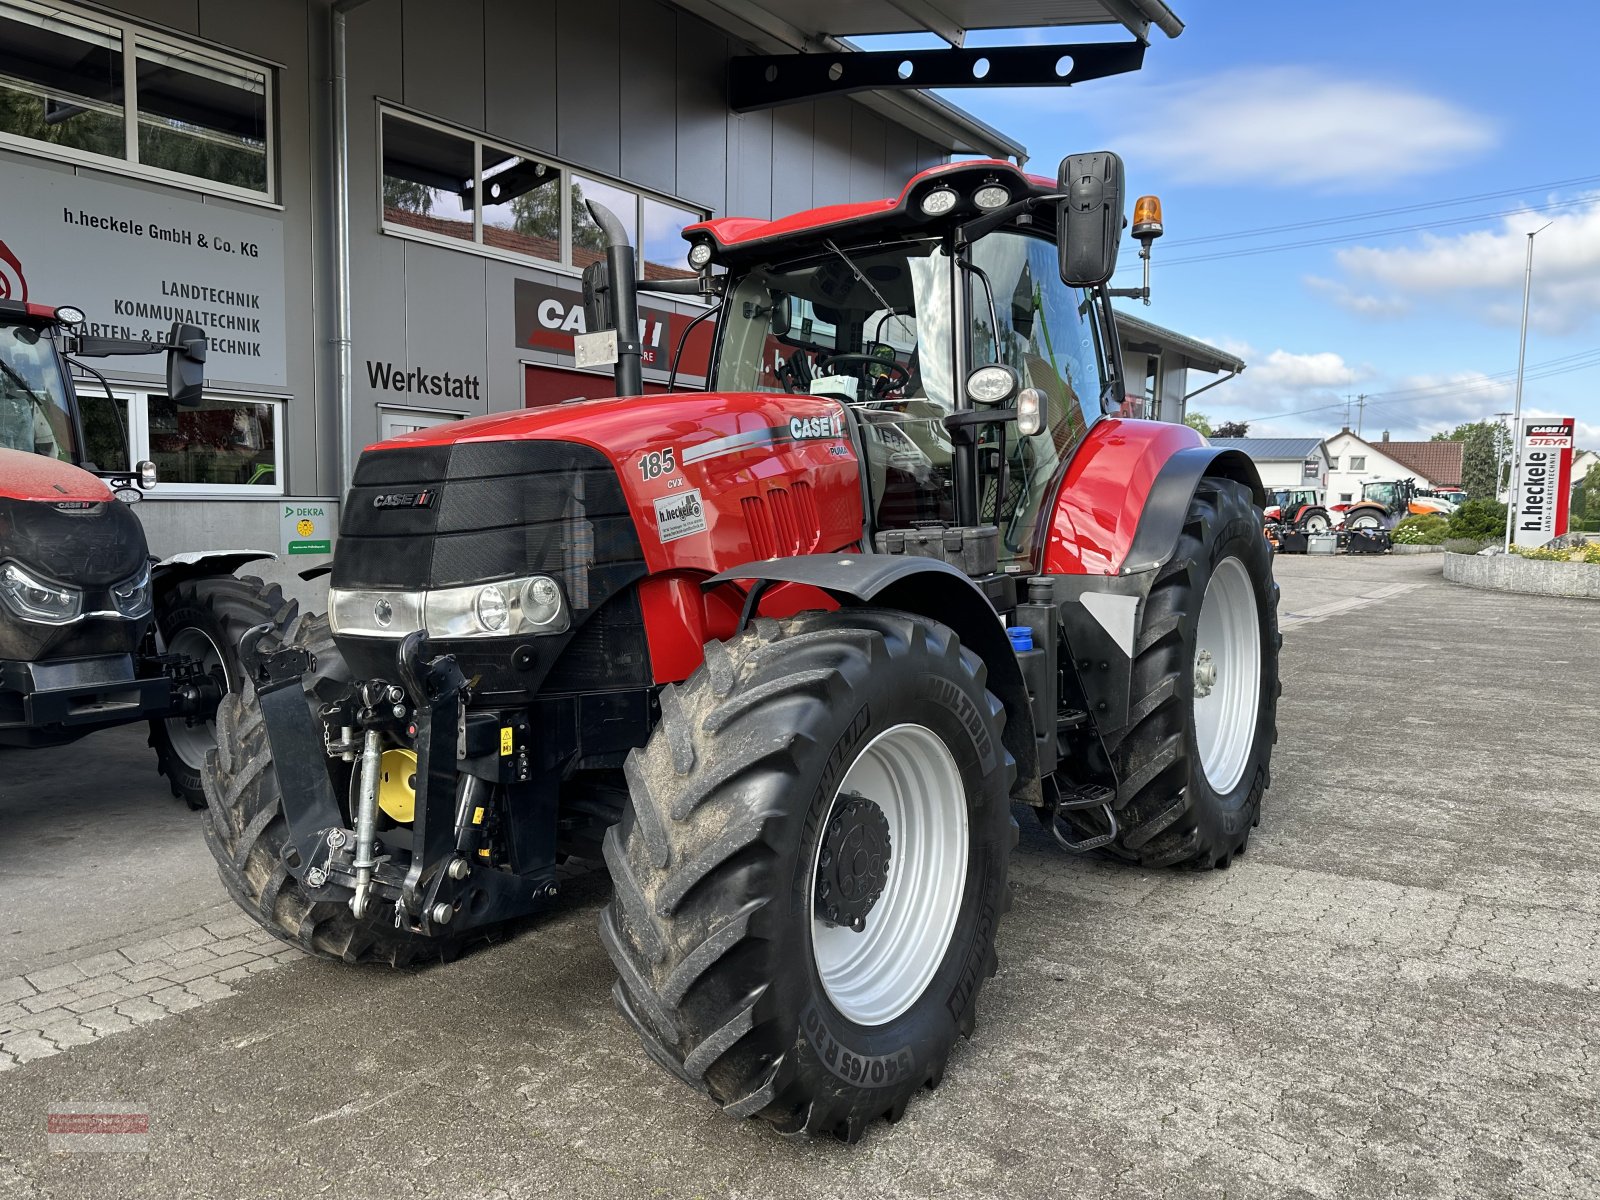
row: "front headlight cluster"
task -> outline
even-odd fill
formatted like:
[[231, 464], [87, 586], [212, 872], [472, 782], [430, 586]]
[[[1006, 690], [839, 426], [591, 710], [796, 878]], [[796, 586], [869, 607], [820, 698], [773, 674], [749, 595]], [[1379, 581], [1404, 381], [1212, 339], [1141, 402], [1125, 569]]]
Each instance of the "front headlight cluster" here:
[[0, 602], [21, 620], [50, 625], [66, 625], [85, 617], [121, 617], [133, 620], [148, 615], [152, 608], [152, 584], [148, 562], [133, 576], [112, 586], [110, 590], [114, 611], [84, 613], [84, 592], [80, 589], [57, 583], [37, 575], [14, 562], [0, 563]]
[[47, 624], [68, 624], [81, 615], [84, 597], [82, 591], [50, 582], [33, 574], [14, 562], [0, 564], [0, 597], [14, 614], [22, 619]]
[[334, 633], [399, 639], [419, 629], [439, 638], [472, 638], [532, 635], [565, 632], [570, 626], [570, 613], [560, 586], [551, 578], [543, 575], [476, 585], [420, 591], [377, 589], [330, 589], [330, 623]]

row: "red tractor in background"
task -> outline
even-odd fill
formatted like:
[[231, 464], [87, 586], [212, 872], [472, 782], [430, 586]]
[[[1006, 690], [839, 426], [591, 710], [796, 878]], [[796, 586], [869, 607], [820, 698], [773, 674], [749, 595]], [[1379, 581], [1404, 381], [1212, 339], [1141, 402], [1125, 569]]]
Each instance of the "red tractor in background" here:
[[[156, 483], [154, 463], [144, 462], [130, 475], [127, 430], [111, 394], [79, 396], [68, 365], [98, 375], [77, 359], [167, 352], [169, 396], [182, 405], [199, 401], [207, 343], [204, 329], [176, 323], [167, 342], [126, 341], [78, 333], [84, 314], [75, 309], [0, 298], [0, 749], [61, 745], [101, 728], [148, 720], [158, 765], [177, 794], [195, 808], [205, 805], [200, 773], [214, 740], [212, 719], [220, 698], [243, 683], [237, 648], [241, 633], [263, 622], [282, 634], [298, 613], [277, 587], [231, 574], [246, 562], [273, 556], [265, 553], [191, 552], [158, 561], [149, 555], [143, 529], [129, 505]], [[88, 452], [91, 442], [110, 449], [123, 469], [103, 471]]]
[[1320, 490], [1312, 488], [1297, 489], [1280, 489], [1271, 493], [1263, 515], [1268, 525], [1274, 525], [1284, 532], [1315, 533], [1328, 533], [1333, 527], [1332, 517], [1323, 503]]
[[[1279, 635], [1260, 480], [1244, 454], [1214, 449], [1189, 427], [1112, 417], [1126, 392], [1108, 289], [1124, 224], [1121, 161], [1105, 152], [1066, 159], [1056, 179], [985, 159], [925, 169], [890, 199], [822, 208], [777, 220], [722, 218], [685, 229], [694, 288], [719, 316], [707, 392], [641, 395], [634, 253], [613, 216], [590, 205], [610, 241], [605, 275], [588, 279], [591, 338], [614, 343], [617, 398], [495, 414], [367, 447], [344, 506], [326, 619], [306, 619], [280, 650], [244, 638], [250, 682], [221, 701], [206, 832], [225, 884], [242, 907], [283, 939], [327, 958], [397, 964], [441, 956], [556, 897], [565, 856], [603, 857], [615, 886], [599, 932], [618, 974], [614, 997], [652, 1059], [734, 1115], [853, 1140], [940, 1079], [956, 1038], [970, 1033], [1005, 909], [1014, 802], [1032, 808], [1069, 852], [1100, 851], [1143, 866], [1227, 867], [1258, 823], [1276, 731]], [[1155, 203], [1140, 201], [1133, 233], [1146, 243], [1161, 232]]]

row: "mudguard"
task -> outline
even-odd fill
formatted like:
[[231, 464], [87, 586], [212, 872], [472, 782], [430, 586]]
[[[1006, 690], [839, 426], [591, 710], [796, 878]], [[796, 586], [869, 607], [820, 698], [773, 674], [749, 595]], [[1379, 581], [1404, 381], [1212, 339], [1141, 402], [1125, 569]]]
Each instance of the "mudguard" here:
[[936, 620], [954, 630], [964, 646], [980, 656], [988, 667], [987, 686], [1005, 705], [1006, 723], [1002, 739], [1018, 764], [1014, 797], [1032, 804], [1040, 804], [1038, 761], [1030, 702], [1018, 661], [992, 603], [966, 574], [939, 560], [914, 556], [860, 553], [852, 554], [803, 555], [748, 563], [729, 569], [705, 581], [705, 589], [741, 580], [813, 586], [835, 598], [842, 605], [870, 605], [910, 612]]
[[154, 563], [151, 569], [153, 584], [158, 594], [181, 581], [198, 577], [232, 575], [240, 567], [252, 562], [276, 559], [276, 554], [266, 551], [246, 550], [242, 551], [201, 551], [180, 553]]
[[1161, 567], [1172, 557], [1199, 481], [1207, 476], [1231, 479], [1250, 488], [1256, 503], [1264, 506], [1267, 497], [1253, 462], [1240, 451], [1215, 449], [1187, 426], [1127, 419], [1105, 419], [1092, 429], [1066, 470], [1051, 510], [1043, 573], [1050, 577], [1063, 631], [1087, 706], [1100, 730], [1120, 729], [1129, 719], [1129, 692], [1140, 610]]
[[1240, 451], [1214, 449], [1195, 431], [1184, 425], [1108, 417], [1095, 425], [1073, 455], [1045, 512], [1049, 523], [1042, 571], [1049, 575], [1120, 575], [1153, 569], [1170, 558], [1196, 485], [1207, 474], [1236, 480], [1251, 488], [1258, 505], [1267, 500], [1253, 462]]

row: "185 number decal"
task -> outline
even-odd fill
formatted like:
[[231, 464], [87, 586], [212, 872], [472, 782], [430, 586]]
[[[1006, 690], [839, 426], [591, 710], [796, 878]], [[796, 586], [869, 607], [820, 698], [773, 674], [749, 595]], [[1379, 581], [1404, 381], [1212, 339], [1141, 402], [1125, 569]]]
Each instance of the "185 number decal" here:
[[653, 451], [642, 455], [637, 464], [643, 480], [647, 482], [675, 472], [676, 468], [674, 451], [671, 447], [660, 451]]

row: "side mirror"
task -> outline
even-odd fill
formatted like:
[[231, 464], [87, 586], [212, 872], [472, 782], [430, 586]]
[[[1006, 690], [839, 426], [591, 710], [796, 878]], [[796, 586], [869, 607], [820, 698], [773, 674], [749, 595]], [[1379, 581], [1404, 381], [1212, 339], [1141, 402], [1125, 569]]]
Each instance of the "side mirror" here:
[[195, 408], [201, 403], [204, 380], [204, 368], [208, 345], [205, 330], [199, 326], [174, 321], [169, 340], [171, 345], [167, 355], [167, 393], [176, 405]]
[[1113, 152], [1096, 152], [1069, 156], [1060, 165], [1058, 185], [1067, 198], [1059, 204], [1058, 237], [1062, 281], [1072, 287], [1089, 288], [1105, 285], [1115, 271], [1118, 251], [1125, 220], [1123, 209], [1123, 163]]
[[789, 335], [792, 325], [792, 299], [788, 294], [774, 293], [773, 304], [770, 313], [769, 331], [773, 336], [781, 338]]

